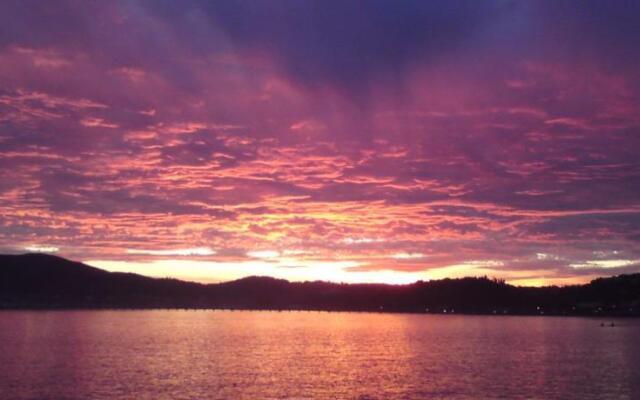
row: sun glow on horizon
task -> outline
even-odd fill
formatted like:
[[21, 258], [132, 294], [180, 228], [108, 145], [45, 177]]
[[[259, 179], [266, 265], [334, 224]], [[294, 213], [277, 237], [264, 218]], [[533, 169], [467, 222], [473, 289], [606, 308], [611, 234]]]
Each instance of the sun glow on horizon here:
[[339, 261], [331, 260], [311, 260], [285, 256], [277, 257], [256, 258], [236, 261], [219, 261], [188, 259], [166, 259], [142, 261], [107, 260], [88, 260], [84, 263], [112, 272], [126, 272], [159, 278], [170, 278], [207, 283], [225, 282], [252, 276], [266, 276], [293, 281], [325, 281], [339, 283], [363, 283], [408, 284], [417, 282], [449, 278], [478, 277], [484, 276], [494, 278], [504, 279], [507, 283], [519, 286], [569, 285], [584, 283], [596, 277], [594, 274], [576, 277], [566, 277], [551, 275], [546, 270], [502, 271], [498, 268], [501, 264], [495, 260], [475, 260], [460, 264], [443, 266], [422, 271], [411, 272], [388, 269], [366, 269], [367, 262], [348, 260]]
[[350, 261], [304, 260], [286, 257], [275, 259], [258, 259], [239, 261], [213, 261], [170, 259], [143, 261], [102, 260], [85, 260], [86, 264], [112, 272], [130, 272], [152, 277], [165, 278], [172, 278], [196, 281], [206, 283], [230, 281], [250, 276], [267, 276], [294, 281], [327, 281], [339, 283], [374, 283], [405, 284], [427, 279], [426, 273], [420, 272], [403, 272], [388, 270], [362, 271], [358, 270], [350, 271], [350, 268], [362, 266], [362, 262]]
[[[453, 265], [416, 272], [407, 272], [392, 270], [349, 270], [355, 267], [361, 267], [363, 263], [352, 261], [334, 261], [302, 260], [286, 257], [275, 259], [258, 259], [234, 262], [174, 259], [142, 261], [104, 260], [86, 260], [86, 264], [112, 272], [134, 273], [155, 278], [169, 278], [206, 283], [226, 282], [251, 276], [267, 276], [294, 282], [313, 281], [324, 281], [338, 283], [375, 283], [399, 285], [447, 278], [480, 277], [484, 276], [503, 279], [509, 284], [519, 286], [536, 287], [554, 285], [562, 286], [586, 283], [597, 277], [596, 273], [577, 277], [549, 275], [548, 271], [541, 271], [504, 272], [481, 263]], [[541, 277], [534, 277], [537, 273]]]

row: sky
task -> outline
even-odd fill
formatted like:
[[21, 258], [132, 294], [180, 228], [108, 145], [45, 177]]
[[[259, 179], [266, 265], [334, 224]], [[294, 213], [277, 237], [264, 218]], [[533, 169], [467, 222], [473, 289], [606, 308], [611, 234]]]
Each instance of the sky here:
[[490, 276], [518, 285], [572, 284], [640, 269], [640, 1], [455, 1], [310, 1], [7, 1], [0, 2], [0, 253], [46, 252], [110, 270], [207, 282], [224, 281], [250, 275], [264, 275], [293, 280], [402, 283], [447, 277]]

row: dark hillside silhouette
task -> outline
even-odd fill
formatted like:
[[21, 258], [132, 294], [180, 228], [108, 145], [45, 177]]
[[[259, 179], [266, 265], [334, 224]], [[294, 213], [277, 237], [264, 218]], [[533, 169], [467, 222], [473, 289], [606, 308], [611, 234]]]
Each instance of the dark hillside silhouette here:
[[485, 278], [447, 279], [403, 285], [365, 284], [343, 284], [323, 282], [295, 282], [265, 277], [251, 277], [219, 284], [203, 284], [170, 279], [156, 279], [129, 273], [113, 273], [58, 257], [40, 254], [0, 255], [0, 309], [129, 308], [208, 308], [286, 310], [292, 309], [450, 313], [551, 315], [611, 315], [640, 316], [640, 274], [597, 279], [585, 285], [534, 288], [512, 286], [501, 281]]

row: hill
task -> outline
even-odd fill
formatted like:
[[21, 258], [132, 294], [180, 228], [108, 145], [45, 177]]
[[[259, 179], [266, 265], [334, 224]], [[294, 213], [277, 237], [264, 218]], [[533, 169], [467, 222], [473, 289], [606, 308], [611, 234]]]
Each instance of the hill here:
[[549, 315], [609, 315], [640, 316], [640, 274], [597, 279], [585, 285], [534, 288], [513, 286], [500, 281], [484, 278], [447, 279], [403, 285], [363, 284], [343, 284], [323, 282], [295, 282], [265, 277], [250, 277], [220, 284], [203, 284], [170, 279], [157, 279], [129, 273], [113, 273], [58, 257], [40, 254], [0, 255], [0, 309], [70, 309], [93, 308], [211, 308], [285, 310], [290, 309], [453, 313]]

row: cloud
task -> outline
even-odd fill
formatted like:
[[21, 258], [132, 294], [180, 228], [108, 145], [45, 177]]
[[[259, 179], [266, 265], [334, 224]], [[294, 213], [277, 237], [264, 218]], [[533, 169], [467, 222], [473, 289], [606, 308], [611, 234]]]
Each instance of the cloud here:
[[151, 249], [127, 249], [128, 254], [148, 255], [159, 256], [207, 256], [216, 254], [216, 251], [208, 247], [198, 247], [194, 248], [174, 249], [153, 250]]
[[247, 254], [248, 257], [257, 258], [263, 259], [276, 258], [280, 256], [280, 252], [279, 251], [269, 250], [256, 250], [254, 251], [248, 251]]
[[603, 269], [612, 268], [618, 268], [636, 265], [640, 264], [640, 260], [610, 259], [612, 260], [590, 260], [583, 263], [575, 264], [569, 264], [573, 268], [589, 268], [594, 269], [605, 268]]
[[55, 253], [59, 251], [60, 250], [58, 247], [52, 246], [35, 245], [32, 245], [24, 247], [24, 250], [29, 252], [46, 253]]
[[419, 253], [396, 253], [391, 256], [392, 258], [401, 260], [408, 259], [416, 259], [423, 258], [425, 254]]
[[[639, 102], [637, 38], [639, 7], [626, 1], [604, 7], [598, 2], [506, 2], [502, 1], [362, 2], [181, 2], [76, 3], [62, 1], [52, 8], [24, 2], [4, 2], [0, 7], [0, 184], [0, 241], [13, 250], [34, 243], [60, 245], [59, 254], [73, 258], [127, 262], [162, 261], [178, 255], [184, 261], [248, 262], [282, 266], [310, 266], [303, 277], [352, 281], [425, 279], [450, 275], [487, 274], [528, 283], [579, 281], [600, 274], [638, 271], [637, 264], [619, 265], [616, 260], [639, 260], [640, 227]], [[493, 260], [494, 264], [475, 265], [472, 261]]]

